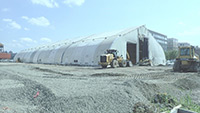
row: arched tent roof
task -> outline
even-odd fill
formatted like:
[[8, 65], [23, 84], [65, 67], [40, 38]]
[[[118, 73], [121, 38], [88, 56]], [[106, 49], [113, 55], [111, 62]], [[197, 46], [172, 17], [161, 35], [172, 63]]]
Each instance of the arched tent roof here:
[[126, 29], [113, 32], [104, 33], [96, 35], [93, 35], [85, 37], [81, 37], [77, 39], [69, 40], [64, 41], [53, 44], [48, 45], [41, 47], [39, 47], [18, 53], [15, 58], [17, 57], [21, 59], [25, 62], [41, 63], [58, 64], [67, 64], [88, 65], [97, 65], [100, 60], [100, 55], [104, 53], [107, 49], [116, 49], [119, 51], [119, 55], [126, 59], [127, 47], [127, 43], [133, 43], [137, 45], [136, 48], [137, 53], [136, 58], [137, 56], [137, 63], [139, 60], [139, 42], [138, 40], [142, 38], [148, 38], [149, 42], [148, 46], [149, 57], [152, 61], [153, 65], [165, 64], [165, 57], [164, 52], [162, 48], [153, 37], [145, 26], [141, 26], [139, 27]]

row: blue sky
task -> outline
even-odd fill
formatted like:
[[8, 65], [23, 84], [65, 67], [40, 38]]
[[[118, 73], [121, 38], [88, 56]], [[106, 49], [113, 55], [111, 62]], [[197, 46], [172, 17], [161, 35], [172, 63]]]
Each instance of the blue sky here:
[[18, 52], [24, 49], [34, 47], [40, 45], [51, 43], [71, 38], [99, 33], [127, 28], [136, 26], [145, 25], [149, 29], [159, 32], [168, 36], [168, 38], [177, 38], [181, 42], [188, 42], [194, 45], [200, 45], [200, 10], [199, 3], [200, 5], [200, 0], [132, 0], [0, 0], [0, 42], [5, 45], [5, 50], [10, 51]]

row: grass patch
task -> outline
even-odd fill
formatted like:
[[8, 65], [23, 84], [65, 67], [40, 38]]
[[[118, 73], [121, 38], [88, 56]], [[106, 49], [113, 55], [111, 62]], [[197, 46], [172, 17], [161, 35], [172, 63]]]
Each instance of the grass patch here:
[[187, 95], [180, 100], [180, 104], [183, 106], [181, 107], [187, 110], [190, 110], [195, 112], [200, 113], [200, 105], [195, 104], [192, 100], [190, 96], [191, 95]]
[[160, 112], [165, 112], [170, 113], [170, 112], [174, 107], [180, 105], [181, 103], [182, 107], [181, 108], [192, 111], [199, 113], [200, 113], [200, 105], [195, 104], [192, 100], [190, 96], [191, 95], [187, 95], [182, 98], [178, 101], [179, 100], [175, 98], [170, 95], [169, 95], [165, 93], [158, 93], [160, 94], [156, 94], [153, 98], [151, 102], [155, 104], [156, 108], [159, 109]]

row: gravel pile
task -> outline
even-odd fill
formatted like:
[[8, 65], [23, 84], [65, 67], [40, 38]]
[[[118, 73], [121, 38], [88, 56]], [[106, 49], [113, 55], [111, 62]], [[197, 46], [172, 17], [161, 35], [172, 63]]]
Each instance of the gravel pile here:
[[[133, 113], [134, 110], [138, 111], [142, 110], [146, 112], [153, 110], [148, 107], [151, 103], [152, 98], [155, 94], [162, 93], [168, 93], [177, 96], [182, 96], [190, 91], [194, 95], [195, 99], [199, 97], [199, 93], [194, 93], [199, 91], [200, 83], [199, 85], [200, 76], [196, 73], [174, 73], [164, 68], [166, 67], [134, 67], [130, 68], [108, 69], [89, 68], [56, 66], [45, 65], [21, 64], [4, 64], [0, 64], [0, 112], [13, 113], [61, 113], [92, 113], [96, 112], [103, 113]], [[137, 108], [138, 105], [142, 105], [141, 109]]]

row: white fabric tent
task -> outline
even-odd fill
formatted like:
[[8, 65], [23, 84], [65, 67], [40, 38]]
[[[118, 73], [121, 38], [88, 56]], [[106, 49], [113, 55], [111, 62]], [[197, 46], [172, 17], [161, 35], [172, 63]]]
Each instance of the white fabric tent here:
[[[127, 53], [128, 49], [132, 51], [128, 54], [133, 54], [135, 63], [139, 62], [140, 58], [140, 41], [138, 40], [143, 40], [144, 38], [148, 39], [148, 58], [152, 61], [152, 65], [165, 65], [166, 61], [163, 49], [162, 48], [153, 37], [145, 26], [139, 26], [141, 27], [131, 28], [114, 32], [105, 33], [97, 35], [93, 35], [86, 37], [82, 37], [77, 39], [69, 40], [64, 41], [49, 45], [33, 48], [29, 50], [23, 51], [17, 54], [14, 59], [15, 61], [19, 58], [22, 62], [37, 63], [55, 64], [74, 65], [93, 65], [93, 66], [97, 65], [100, 60], [100, 55], [104, 53], [108, 49], [115, 49], [119, 51], [118, 55], [123, 57], [125, 60], [127, 57]], [[129, 42], [131, 45], [131, 49], [128, 45]]]

